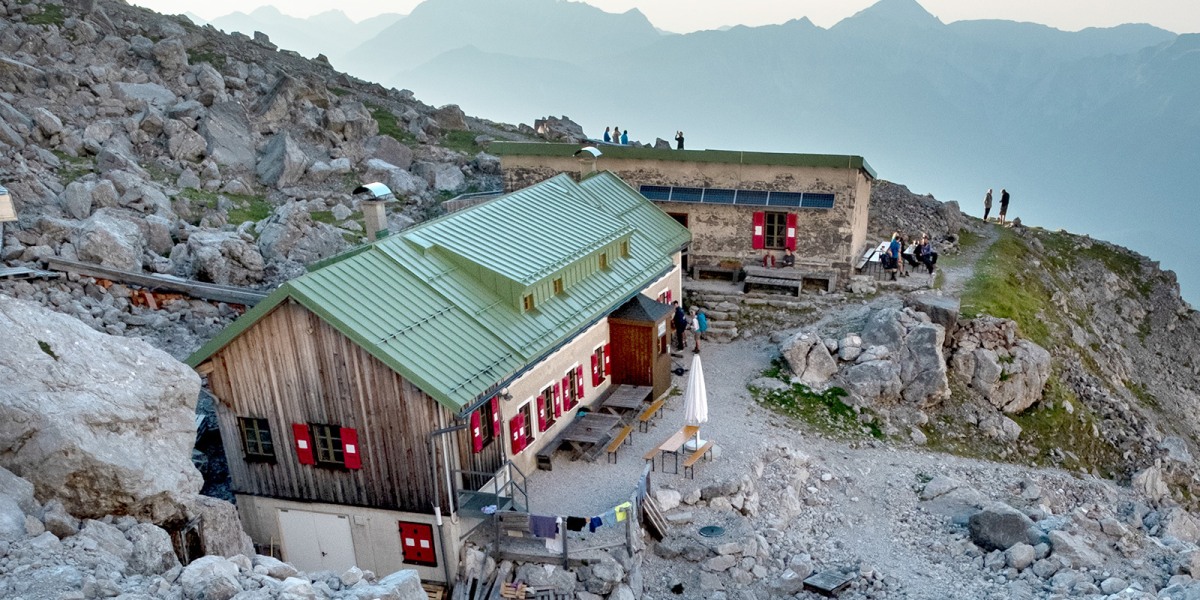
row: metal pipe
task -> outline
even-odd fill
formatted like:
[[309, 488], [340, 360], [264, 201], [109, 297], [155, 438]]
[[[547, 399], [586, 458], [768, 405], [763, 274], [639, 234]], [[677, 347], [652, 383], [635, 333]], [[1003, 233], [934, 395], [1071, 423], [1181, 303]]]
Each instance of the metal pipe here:
[[[438, 482], [436, 440], [438, 436], [467, 428], [466, 423], [433, 431], [428, 435], [431, 463], [430, 463], [433, 487], [433, 509], [438, 530], [439, 542], [441, 546], [443, 555], [443, 567], [444, 575], [447, 586], [453, 585], [449, 568], [449, 560], [447, 554], [440, 503], [440, 494]], [[449, 507], [453, 516], [454, 513], [452, 499], [448, 498], [451, 502]], [[449, 472], [449, 467], [447, 463], [445, 471]]]

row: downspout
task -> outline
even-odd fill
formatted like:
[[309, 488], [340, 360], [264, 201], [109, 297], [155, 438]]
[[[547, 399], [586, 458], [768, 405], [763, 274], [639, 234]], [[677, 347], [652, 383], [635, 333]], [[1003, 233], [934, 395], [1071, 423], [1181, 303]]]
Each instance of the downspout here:
[[[466, 424], [454, 426], [435, 430], [428, 435], [431, 461], [431, 472], [433, 483], [433, 507], [439, 540], [443, 553], [443, 566], [444, 574], [447, 585], [453, 585], [449, 568], [449, 561], [446, 555], [447, 549], [445, 542], [443, 523], [440, 507], [440, 497], [438, 481], [436, 442], [436, 437], [468, 428]], [[448, 490], [448, 498], [453, 515], [453, 499], [449, 497], [450, 490]], [[445, 470], [449, 472], [449, 463], [444, 464]], [[448, 461], [445, 456], [443, 462]]]

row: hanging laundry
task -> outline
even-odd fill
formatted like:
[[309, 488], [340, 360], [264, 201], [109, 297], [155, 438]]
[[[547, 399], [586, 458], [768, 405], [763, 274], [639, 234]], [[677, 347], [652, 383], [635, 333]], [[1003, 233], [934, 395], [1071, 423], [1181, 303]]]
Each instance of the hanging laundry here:
[[588, 524], [588, 519], [580, 517], [567, 517], [566, 522], [566, 527], [568, 531], [579, 532]]
[[628, 518], [628, 513], [631, 508], [632, 504], [630, 502], [626, 502], [619, 505], [615, 508], [616, 512], [616, 521], [621, 522]]
[[611, 526], [616, 524], [617, 520], [616, 508], [610, 509], [604, 513], [601, 517], [603, 524]]
[[557, 533], [554, 536], [550, 537], [545, 540], [545, 545], [548, 551], [556, 553], [563, 553], [566, 532], [560, 526], [563, 522], [561, 517], [556, 517], [555, 520], [554, 527]]
[[534, 537], [545, 538], [553, 538], [558, 534], [557, 517], [553, 516], [548, 516], [530, 515], [530, 532]]
[[589, 531], [594, 533], [597, 529], [603, 525], [603, 522], [600, 516], [595, 516], [590, 519], [589, 526]]

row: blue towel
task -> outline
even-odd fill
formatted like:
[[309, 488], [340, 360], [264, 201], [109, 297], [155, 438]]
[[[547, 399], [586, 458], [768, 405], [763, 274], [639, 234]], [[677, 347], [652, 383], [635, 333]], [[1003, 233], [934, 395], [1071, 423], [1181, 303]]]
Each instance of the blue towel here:
[[530, 515], [530, 532], [534, 537], [545, 538], [553, 538], [557, 536], [558, 530], [556, 522], [557, 517], [553, 516], [546, 516]]
[[596, 529], [602, 526], [603, 524], [602, 518], [597, 516], [591, 518], [589, 525], [589, 531], [595, 533]]

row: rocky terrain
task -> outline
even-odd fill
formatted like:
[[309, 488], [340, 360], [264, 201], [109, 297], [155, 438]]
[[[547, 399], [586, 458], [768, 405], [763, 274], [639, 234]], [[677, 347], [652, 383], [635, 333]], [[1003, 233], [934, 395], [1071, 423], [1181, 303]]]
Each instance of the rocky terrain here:
[[[839, 292], [790, 298], [697, 288], [689, 297], [713, 317], [715, 342], [704, 349], [713, 396], [727, 399], [715, 436], [743, 442], [687, 480], [661, 482], [654, 493], [680, 531], [636, 556], [613, 556], [573, 574], [522, 566], [524, 577], [559, 582], [584, 600], [606, 597], [809, 598], [798, 583], [811, 572], [838, 568], [854, 579], [844, 598], [1200, 598], [1200, 473], [1193, 460], [1200, 392], [1200, 317], [1181, 299], [1175, 277], [1144, 256], [1083, 236], [1022, 226], [1001, 228], [964, 216], [957, 207], [882, 180], [874, 186], [870, 237], [929, 232], [940, 249], [939, 275], [886, 282], [860, 276]], [[387, 217], [393, 230], [439, 214], [441, 202], [458, 194], [500, 188], [499, 161], [485, 152], [489, 138], [575, 140], [583, 133], [564, 116], [515, 127], [468, 117], [454, 106], [428, 107], [403, 90], [385, 89], [274, 47], [265, 36], [231, 36], [110, 0], [0, 0], [0, 180], [14, 196], [19, 221], [4, 224], [0, 256], [5, 265], [42, 268], [50, 258], [265, 290], [366, 239], [354, 186], [381, 180], [397, 193]], [[241, 306], [142, 291], [128, 285], [72, 274], [54, 279], [0, 280], [0, 328], [9, 333], [0, 360], [0, 596], [26, 598], [422, 598], [408, 574], [377, 579], [371, 573], [303, 573], [253, 551], [229, 503], [199, 494], [202, 478], [188, 458], [195, 444], [199, 377], [178, 362], [242, 313]], [[211, 530], [201, 559], [183, 567], [176, 557], [188, 524], [199, 516]], [[599, 485], [591, 474], [566, 467], [549, 495]], [[221, 457], [200, 453], [208, 495], [220, 495]], [[729, 535], [719, 540], [698, 538], [691, 523], [722, 523]], [[619, 501], [596, 489], [597, 511]], [[214, 448], [211, 425], [199, 447]]]

